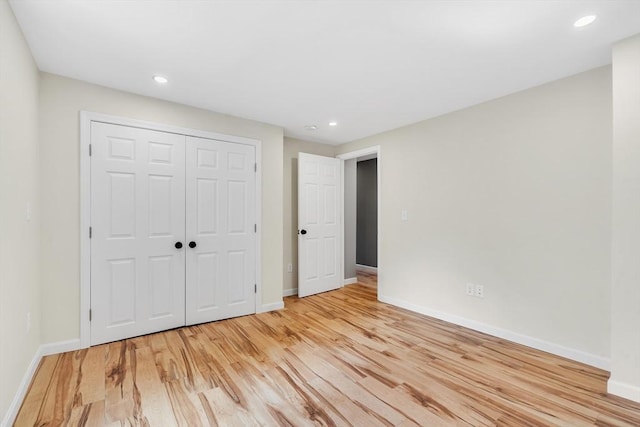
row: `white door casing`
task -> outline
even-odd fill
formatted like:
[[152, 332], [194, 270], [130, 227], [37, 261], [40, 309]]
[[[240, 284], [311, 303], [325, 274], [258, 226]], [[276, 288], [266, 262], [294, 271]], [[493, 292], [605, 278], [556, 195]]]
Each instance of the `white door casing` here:
[[188, 241], [186, 259], [186, 321], [188, 325], [256, 313], [255, 295], [256, 279], [255, 263], [256, 217], [255, 197], [256, 185], [255, 150], [253, 146], [230, 143], [203, 138], [187, 137], [186, 150], [186, 233]]
[[[345, 196], [344, 191], [345, 187], [344, 178], [344, 161], [352, 159], [358, 159], [366, 156], [370, 158], [373, 156], [378, 159], [377, 188], [377, 196], [378, 204], [377, 208], [378, 214], [378, 219], [382, 218], [381, 211], [381, 203], [382, 199], [381, 192], [381, 150], [380, 146], [373, 146], [341, 154], [337, 156], [341, 163], [341, 200], [344, 200]], [[378, 271], [377, 289], [378, 295], [382, 295], [381, 290], [384, 289], [384, 276], [382, 273], [382, 262], [383, 258], [382, 237], [383, 234], [378, 223], [377, 249], [378, 257], [378, 262], [377, 273]], [[344, 202], [341, 208], [341, 221], [343, 229], [341, 236], [341, 248], [345, 248], [345, 232], [344, 228], [346, 223], [345, 219]]]
[[341, 270], [341, 202], [340, 198], [341, 168], [341, 163], [339, 159], [303, 153], [299, 153], [298, 162], [298, 268], [299, 272], [298, 295], [302, 297], [339, 288], [342, 284]]
[[184, 166], [185, 136], [115, 125], [93, 122], [91, 126], [92, 153], [91, 162], [91, 311], [91, 345], [98, 344], [185, 325], [185, 248], [176, 249], [175, 242], [184, 242], [185, 225]]

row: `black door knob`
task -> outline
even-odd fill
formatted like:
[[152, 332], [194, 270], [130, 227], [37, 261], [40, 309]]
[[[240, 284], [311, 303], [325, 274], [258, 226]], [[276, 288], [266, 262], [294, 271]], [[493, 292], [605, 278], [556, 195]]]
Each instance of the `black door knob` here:
[[188, 244], [190, 248], [195, 248], [197, 245], [195, 241], [190, 241], [192, 242], [188, 242], [190, 243]]
[[176, 247], [174, 248], [181, 249], [183, 246], [182, 242], [176, 242], [174, 246]]
[[300, 232], [300, 234], [304, 235], [308, 233], [307, 232], [305, 229], [302, 229]]

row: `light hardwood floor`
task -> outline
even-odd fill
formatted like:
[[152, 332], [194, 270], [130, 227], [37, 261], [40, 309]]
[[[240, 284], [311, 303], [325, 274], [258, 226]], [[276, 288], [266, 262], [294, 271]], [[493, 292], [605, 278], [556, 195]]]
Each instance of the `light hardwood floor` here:
[[640, 405], [605, 394], [607, 372], [393, 307], [376, 301], [375, 275], [360, 275], [361, 283], [305, 299], [286, 297], [284, 310], [174, 330], [44, 358], [38, 370], [17, 419], [16, 426], [88, 425], [93, 426], [172, 426], [327, 425], [385, 426], [511, 425], [610, 426], [640, 425]]

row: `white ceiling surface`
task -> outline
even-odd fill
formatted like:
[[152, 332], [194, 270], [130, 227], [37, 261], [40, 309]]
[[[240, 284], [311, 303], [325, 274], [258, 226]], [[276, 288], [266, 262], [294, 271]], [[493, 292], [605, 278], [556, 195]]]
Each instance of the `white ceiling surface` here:
[[[350, 141], [429, 118], [609, 63], [613, 42], [640, 32], [640, 0], [566, 1], [523, 0], [499, 1], [369, 1], [329, 0], [319, 1], [69, 0], [11, 0], [11, 5], [41, 70], [135, 93], [155, 97], [281, 126], [288, 136], [334, 144]], [[599, 15], [593, 25], [576, 30], [572, 23], [585, 14]], [[167, 75], [170, 83], [162, 87], [152, 81], [152, 74]], [[318, 125], [317, 132], [303, 130], [306, 124]], [[339, 126], [327, 126], [334, 119]]]

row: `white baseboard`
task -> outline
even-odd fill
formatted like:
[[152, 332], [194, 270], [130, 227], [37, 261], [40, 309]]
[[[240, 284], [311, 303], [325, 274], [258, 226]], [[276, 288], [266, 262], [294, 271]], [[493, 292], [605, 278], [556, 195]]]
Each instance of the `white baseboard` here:
[[14, 422], [29, 387], [32, 379], [38, 367], [43, 356], [42, 351], [43, 346], [37, 347], [37, 349], [23, 377], [11, 403], [0, 425], [0, 426], [5, 427], [11, 426]]
[[281, 302], [277, 302], [268, 304], [264, 304], [258, 309], [257, 313], [262, 313], [272, 311], [279, 310], [284, 308], [284, 301], [279, 301]]
[[297, 295], [298, 293], [298, 288], [290, 288], [292, 289], [287, 289], [283, 290], [283, 297]]
[[74, 351], [82, 348], [81, 345], [80, 339], [75, 339], [53, 343], [45, 344], [40, 346], [41, 354], [43, 356], [67, 352], [70, 351]]
[[632, 385], [609, 379], [607, 385], [607, 393], [611, 394], [631, 400], [636, 402], [640, 402], [640, 387]]
[[379, 295], [378, 299], [383, 302], [457, 325], [461, 326], [520, 344], [576, 361], [608, 371], [610, 370], [610, 359], [600, 356], [588, 353], [536, 338], [462, 317], [441, 312], [388, 296]]
[[352, 284], [357, 283], [357, 277], [351, 277], [353, 278], [344, 279], [343, 284], [344, 285], [348, 285]]
[[373, 273], [377, 273], [378, 269], [377, 267], [368, 266], [366, 265], [356, 264], [356, 268], [357, 270], [361, 270]]
[[33, 377], [43, 357], [49, 355], [80, 349], [80, 338], [71, 340], [59, 342], [40, 345], [37, 349], [27, 369], [24, 374], [22, 379], [11, 403], [5, 415], [0, 424], [3, 427], [7, 427], [13, 424], [31, 383]]

